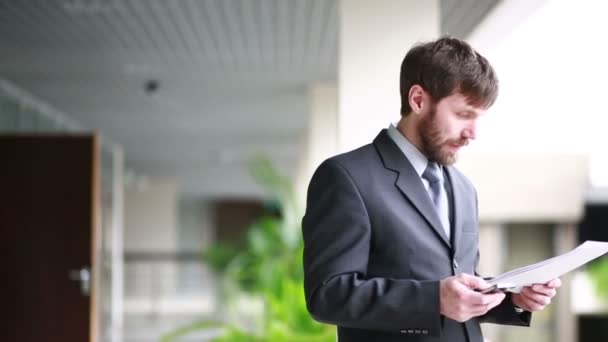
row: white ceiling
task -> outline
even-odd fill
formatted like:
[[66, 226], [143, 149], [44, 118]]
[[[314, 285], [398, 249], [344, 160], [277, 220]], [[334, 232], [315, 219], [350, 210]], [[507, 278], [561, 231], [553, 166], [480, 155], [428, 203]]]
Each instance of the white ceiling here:
[[441, 31], [450, 35], [466, 39], [473, 30], [489, 13], [501, 0], [440, 0], [441, 22]]
[[[23, 0], [1, 0], [0, 5], [0, 75], [63, 111], [86, 127], [102, 131], [104, 135], [125, 147], [128, 167], [146, 175], [179, 179], [184, 192], [207, 196], [234, 196], [260, 193], [246, 173], [246, 160], [257, 151], [266, 151], [286, 173], [292, 173], [301, 148], [299, 141], [306, 125], [307, 105], [306, 87], [312, 83], [335, 80], [337, 55], [337, 0], [67, 0], [45, 1]], [[497, 1], [442, 0], [443, 31], [457, 35], [467, 33]], [[145, 92], [145, 84], [150, 80], [158, 80], [158, 90], [152, 94]]]

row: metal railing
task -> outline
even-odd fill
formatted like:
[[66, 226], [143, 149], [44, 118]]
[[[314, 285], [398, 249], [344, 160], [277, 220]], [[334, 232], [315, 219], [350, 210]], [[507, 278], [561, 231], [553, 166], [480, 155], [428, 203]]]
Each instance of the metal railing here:
[[199, 253], [126, 253], [124, 270], [125, 274], [125, 314], [153, 314], [157, 315], [170, 314], [211, 314], [215, 312], [216, 298], [215, 276], [202, 261]]
[[[198, 320], [217, 316], [218, 305], [215, 276], [203, 262], [199, 253], [193, 252], [166, 253], [162, 252], [153, 252], [137, 253], [129, 252], [124, 255], [124, 316], [125, 320], [123, 330], [124, 342], [156, 340], [165, 333], [185, 324]], [[213, 335], [214, 331], [202, 331], [192, 336], [196, 341], [205, 341]]]

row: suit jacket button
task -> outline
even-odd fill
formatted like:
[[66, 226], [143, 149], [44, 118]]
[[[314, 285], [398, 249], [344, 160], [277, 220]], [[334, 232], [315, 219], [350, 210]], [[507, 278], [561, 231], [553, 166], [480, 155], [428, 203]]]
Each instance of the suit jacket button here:
[[428, 334], [428, 330], [424, 329], [422, 330], [422, 334]]
[[401, 330], [399, 331], [403, 334], [406, 334], [407, 332], [407, 330]]
[[408, 333], [410, 334], [414, 333], [414, 330], [412, 329], [408, 329]]
[[420, 334], [422, 332], [418, 329], [416, 329], [415, 332], [416, 334]]

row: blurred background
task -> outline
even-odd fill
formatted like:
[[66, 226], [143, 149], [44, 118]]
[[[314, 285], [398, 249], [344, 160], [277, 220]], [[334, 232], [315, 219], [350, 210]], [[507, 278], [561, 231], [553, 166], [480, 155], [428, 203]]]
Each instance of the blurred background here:
[[[608, 5], [604, 1], [530, 0], [71, 0], [0, 0], [0, 232], [4, 246], [0, 255], [3, 273], [1, 341], [335, 341], [335, 328], [312, 322], [306, 313], [302, 291], [300, 226], [306, 187], [312, 171], [325, 158], [370, 142], [379, 130], [399, 120], [398, 76], [401, 60], [413, 43], [448, 34], [467, 40], [493, 63], [501, 83], [500, 98], [480, 123], [478, 138], [463, 154], [457, 166], [474, 181], [479, 194], [481, 274], [492, 275], [568, 251], [586, 240], [608, 241], [608, 166], [605, 93], [608, 53], [604, 46]], [[492, 341], [608, 341], [608, 260], [601, 259], [566, 276], [556, 301], [545, 311], [535, 314], [530, 328], [483, 325], [486, 338]]]

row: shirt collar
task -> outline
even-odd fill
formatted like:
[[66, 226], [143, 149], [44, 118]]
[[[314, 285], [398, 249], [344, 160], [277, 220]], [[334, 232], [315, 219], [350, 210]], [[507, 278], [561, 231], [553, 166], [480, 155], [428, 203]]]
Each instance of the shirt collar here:
[[[416, 171], [421, 178], [428, 164], [428, 160], [425, 155], [400, 132], [392, 122], [387, 130], [389, 137], [393, 140], [409, 161]], [[440, 177], [444, 177], [442, 173], [440, 173]]]

